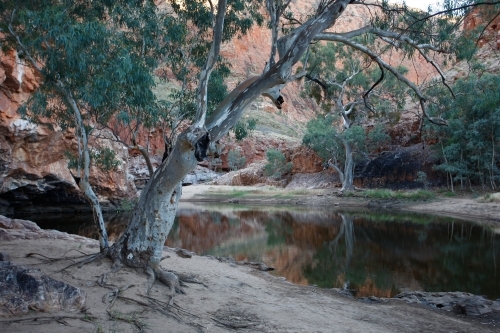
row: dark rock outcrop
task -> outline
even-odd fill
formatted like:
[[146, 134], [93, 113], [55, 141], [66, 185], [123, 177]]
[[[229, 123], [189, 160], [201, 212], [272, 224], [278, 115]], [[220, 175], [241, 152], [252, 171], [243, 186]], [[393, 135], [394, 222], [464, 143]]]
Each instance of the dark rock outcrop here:
[[[46, 312], [64, 310], [65, 311], [75, 311], [81, 309], [84, 305], [86, 297], [86, 293], [82, 290], [52, 278], [46, 275], [39, 269], [13, 265], [11, 262], [2, 260], [0, 263], [0, 315], [5, 317], [26, 314], [30, 310], [41, 311]], [[8, 258], [8, 255], [1, 253], [0, 259]]]
[[418, 172], [425, 172], [429, 185], [441, 185], [442, 180], [439, 175], [432, 169], [433, 165], [437, 164], [437, 158], [430, 148], [421, 144], [408, 147], [403, 147], [382, 153], [374, 159], [358, 162], [355, 169], [355, 185], [359, 187], [371, 188], [382, 187], [397, 189], [403, 188], [408, 189], [412, 188], [423, 187], [422, 182], [417, 182]]
[[396, 295], [394, 298], [403, 300], [410, 303], [422, 304], [454, 312], [458, 314], [464, 314], [474, 316], [478, 316], [493, 312], [493, 311], [500, 312], [500, 302], [489, 300], [483, 297], [464, 292], [426, 292], [417, 291], [413, 292], [407, 292]]

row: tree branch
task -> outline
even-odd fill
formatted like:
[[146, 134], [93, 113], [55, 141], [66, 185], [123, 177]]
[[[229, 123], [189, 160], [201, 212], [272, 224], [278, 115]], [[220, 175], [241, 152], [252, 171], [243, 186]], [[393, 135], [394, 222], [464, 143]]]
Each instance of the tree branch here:
[[441, 118], [434, 118], [429, 116], [426, 109], [425, 104], [426, 99], [418, 87], [393, 67], [381, 59], [380, 56], [365, 46], [352, 41], [351, 40], [337, 35], [331, 34], [318, 34], [318, 39], [331, 41], [340, 42], [353, 48], [367, 55], [380, 66], [386, 69], [392, 73], [397, 79], [407, 85], [416, 94], [420, 101], [420, 103], [424, 116], [432, 123], [439, 125], [445, 125], [446, 121]]
[[219, 56], [223, 33], [225, 15], [227, 4], [227, 0], [219, 0], [217, 10], [213, 32], [213, 42], [206, 62], [200, 74], [197, 95], [197, 110], [194, 127], [201, 128], [205, 123], [208, 102], [207, 95], [208, 82], [214, 66]]

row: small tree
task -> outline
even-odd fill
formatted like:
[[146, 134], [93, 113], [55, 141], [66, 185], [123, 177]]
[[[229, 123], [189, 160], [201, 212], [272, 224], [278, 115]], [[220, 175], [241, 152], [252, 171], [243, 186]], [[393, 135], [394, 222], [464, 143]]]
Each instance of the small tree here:
[[246, 120], [240, 119], [242, 120], [238, 121], [233, 130], [234, 130], [236, 141], [241, 141], [245, 138], [248, 137], [255, 128], [257, 123], [257, 121], [255, 118], [251, 118]]
[[284, 154], [279, 150], [274, 149], [270, 149], [266, 152], [267, 162], [264, 168], [264, 174], [267, 176], [277, 180], [281, 179], [283, 175], [291, 171], [293, 166], [292, 162], [286, 162], [286, 158]]
[[244, 167], [246, 163], [246, 158], [243, 154], [242, 156], [240, 150], [230, 150], [228, 154], [228, 165], [231, 171], [235, 171], [240, 169]]
[[[376, 126], [367, 136], [364, 129], [360, 126], [352, 126], [341, 133], [334, 124], [332, 116], [322, 117], [321, 116], [308, 122], [306, 131], [303, 138], [302, 143], [306, 146], [312, 149], [325, 161], [327, 166], [334, 168], [338, 173], [345, 190], [349, 188], [348, 183], [352, 184], [353, 180], [353, 172], [356, 160], [362, 158], [366, 153], [375, 149], [381, 144], [387, 142], [390, 138], [385, 132], [382, 125]], [[351, 153], [350, 158], [345, 154], [350, 151]]]
[[[390, 119], [394, 112], [399, 112], [404, 105], [404, 92], [403, 85], [398, 82], [394, 75], [390, 74], [386, 80], [375, 88], [371, 83], [384, 73], [371, 59], [363, 57], [362, 53], [346, 46], [331, 43], [324, 45], [315, 45], [307, 56], [308, 62], [305, 89], [306, 93], [318, 103], [323, 117], [330, 115], [321, 126], [320, 118], [308, 124], [308, 131], [303, 139], [303, 143], [318, 151], [322, 151], [322, 155], [328, 166], [334, 168], [339, 174], [342, 184], [341, 192], [354, 190], [353, 184], [355, 161], [365, 149], [365, 131], [359, 125], [368, 115], [368, 111], [380, 118]], [[328, 145], [322, 148], [318, 143], [316, 136], [322, 137], [328, 132], [333, 136]], [[382, 137], [374, 137], [381, 134], [381, 127], [377, 127], [376, 132], [371, 135], [370, 145], [377, 144]], [[360, 44], [376, 47], [372, 38], [357, 39]], [[339, 128], [331, 131], [323, 126], [327, 125]], [[397, 72], [406, 73], [406, 69], [400, 67]], [[324, 155], [327, 149], [331, 155]]]

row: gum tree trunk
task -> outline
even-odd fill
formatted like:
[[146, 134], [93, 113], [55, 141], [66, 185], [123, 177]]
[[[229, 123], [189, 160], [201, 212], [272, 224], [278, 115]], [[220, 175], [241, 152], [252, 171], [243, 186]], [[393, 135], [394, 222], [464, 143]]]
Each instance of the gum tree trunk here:
[[144, 189], [134, 211], [132, 219], [123, 235], [118, 242], [113, 245], [112, 250], [126, 265], [134, 267], [143, 267], [147, 265], [156, 267], [160, 262], [165, 241], [173, 225], [178, 204], [182, 191], [182, 180], [186, 174], [195, 168], [198, 162], [192, 149], [193, 145], [189, 139], [190, 135], [197, 132], [190, 130], [180, 135], [168, 159], [156, 170]]
[[215, 142], [228, 132], [239, 120], [245, 108], [261, 94], [271, 98], [279, 108], [282, 101], [278, 87], [280, 87], [293, 79], [292, 68], [301, 58], [316, 35], [334, 24], [350, 2], [346, 0], [333, 1], [324, 5], [316, 17], [310, 19], [295, 31], [281, 39], [281, 45], [287, 45], [280, 53], [280, 60], [270, 67], [260, 76], [235, 88], [207, 120], [206, 113], [206, 99], [208, 80], [220, 48], [226, 1], [222, 0], [218, 2], [216, 21], [214, 25], [213, 42], [210, 54], [199, 78], [197, 105], [198, 109], [196, 119], [192, 126], [179, 135], [172, 151], [168, 157], [156, 171], [142, 192], [134, 211], [132, 219], [123, 235], [111, 248], [109, 253], [112, 258], [121, 260], [126, 266], [151, 268], [157, 273], [158, 265], [161, 260], [163, 247], [174, 221], [178, 203], [182, 193], [181, 181], [197, 164], [202, 158], [210, 142]]

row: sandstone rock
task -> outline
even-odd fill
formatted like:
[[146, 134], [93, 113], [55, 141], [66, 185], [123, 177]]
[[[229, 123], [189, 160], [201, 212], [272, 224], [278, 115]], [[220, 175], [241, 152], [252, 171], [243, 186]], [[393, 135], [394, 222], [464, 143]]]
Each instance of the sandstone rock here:
[[0, 316], [9, 317], [28, 313], [29, 310], [48, 312], [61, 310], [68, 311], [74, 311], [82, 309], [84, 305], [86, 297], [86, 293], [82, 290], [52, 278], [46, 275], [39, 269], [20, 266], [16, 266], [6, 261], [0, 261]]
[[219, 178], [219, 174], [207, 168], [200, 166], [198, 166], [184, 178], [182, 182], [183, 186], [188, 185], [193, 185], [206, 182], [209, 181]]
[[413, 188], [422, 187], [423, 184], [416, 182], [417, 176], [417, 172], [421, 171], [426, 172], [428, 181], [433, 185], [440, 185], [440, 176], [431, 168], [437, 161], [436, 157], [428, 147], [419, 144], [409, 147], [403, 147], [388, 151], [373, 159], [360, 162], [356, 165], [354, 177], [355, 177], [354, 184], [359, 187], [378, 187], [401, 188]]
[[244, 169], [230, 172], [222, 176], [211, 183], [217, 185], [249, 186], [253, 185], [266, 183], [267, 179], [263, 172], [263, 169], [266, 162], [264, 161], [260, 161], [251, 164]]
[[36, 223], [35, 223], [31, 221], [19, 219], [11, 219], [4, 216], [0, 215], [0, 228], [7, 229], [22, 229], [32, 231], [37, 231], [41, 230]]
[[219, 167], [223, 170], [229, 170], [228, 159], [229, 150], [238, 150], [245, 157], [247, 166], [255, 162], [261, 161], [266, 159], [266, 152], [270, 149], [276, 149], [284, 151], [296, 151], [300, 150], [300, 144], [299, 140], [289, 137], [273, 133], [265, 133], [257, 131], [252, 133], [252, 135], [239, 142], [235, 140], [233, 136], [228, 139], [221, 140], [221, 143], [224, 147], [221, 154], [222, 165]]
[[341, 186], [340, 180], [338, 174], [332, 170], [325, 170], [320, 172], [312, 174], [311, 173], [303, 174], [299, 173], [297, 174], [293, 174], [290, 182], [286, 185], [286, 189], [293, 189], [304, 188], [311, 189], [330, 188], [338, 186]]
[[428, 292], [417, 291], [413, 292], [407, 292], [396, 295], [394, 298], [400, 299], [410, 303], [424, 304], [449, 311], [453, 311], [459, 314], [464, 314], [473, 316], [477, 316], [489, 313], [495, 311], [500, 311], [500, 302], [488, 300], [482, 296], [479, 296], [464, 292]]
[[299, 146], [301, 147], [293, 148], [288, 159], [293, 163], [292, 170], [292, 174], [303, 173], [317, 173], [323, 171], [323, 161], [314, 151], [303, 146]]
[[[52, 211], [53, 212], [63, 211], [88, 210], [88, 202], [78, 187], [67, 166], [66, 152], [77, 151], [77, 141], [72, 131], [63, 132], [36, 125], [20, 117], [17, 110], [39, 86], [41, 79], [40, 75], [21, 60], [15, 51], [0, 54], [0, 133], [0, 213]], [[128, 176], [127, 158], [128, 153], [121, 144], [104, 139], [95, 139], [92, 144], [108, 147], [118, 153], [118, 157], [124, 162], [117, 172], [103, 172], [96, 168], [92, 169], [91, 183], [104, 201], [111, 199], [135, 195], [135, 188]]]
[[134, 182], [130, 181], [129, 172], [129, 158], [128, 149], [122, 144], [113, 140], [113, 135], [107, 130], [94, 130], [94, 135], [88, 143], [93, 147], [98, 147], [99, 149], [103, 149], [107, 148], [115, 153], [115, 159], [118, 163], [118, 166], [112, 170], [104, 170], [92, 164], [90, 179], [89, 180], [96, 192], [105, 199], [121, 198], [128, 197], [135, 197], [137, 191]]
[[491, 20], [489, 13], [487, 8], [475, 8], [465, 17], [464, 22], [464, 31], [471, 31], [475, 29], [479, 26], [488, 22], [489, 24], [484, 30], [478, 42], [479, 47], [482, 47], [487, 44], [492, 44], [498, 49], [500, 49], [500, 17], [496, 17]]

